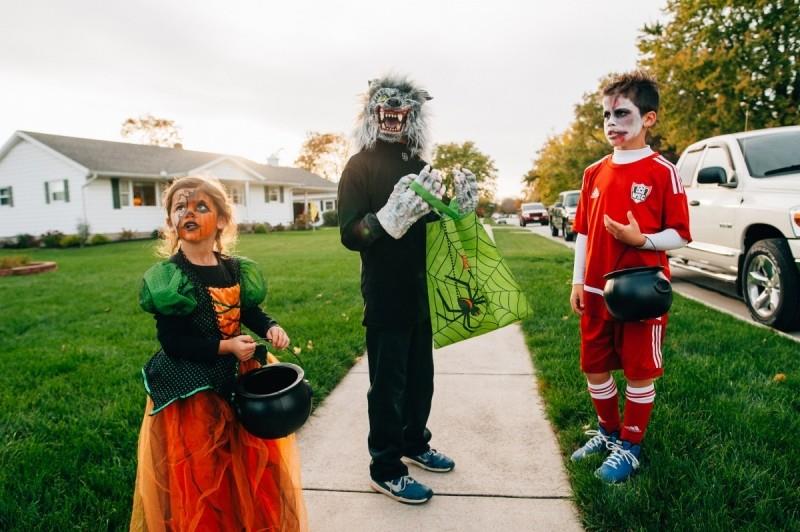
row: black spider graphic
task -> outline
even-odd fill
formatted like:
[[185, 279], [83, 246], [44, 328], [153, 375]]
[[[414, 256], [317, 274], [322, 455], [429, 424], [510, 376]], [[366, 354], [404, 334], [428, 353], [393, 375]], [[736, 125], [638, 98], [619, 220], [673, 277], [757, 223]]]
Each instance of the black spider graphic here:
[[[437, 315], [443, 319], [449, 324], [461, 319], [463, 327], [468, 331], [472, 332], [477, 329], [477, 325], [473, 326], [471, 320], [472, 317], [476, 317], [481, 314], [481, 310], [479, 306], [486, 303], [486, 298], [482, 295], [473, 293], [473, 290], [469, 283], [451, 276], [446, 276], [446, 278], [456, 284], [456, 287], [462, 287], [467, 291], [467, 296], [463, 298], [460, 294], [457, 298], [457, 308], [452, 308], [439, 288], [436, 289], [447, 312], [456, 315], [450, 317], [437, 312]], [[467, 270], [467, 271], [472, 279], [471, 271]]]

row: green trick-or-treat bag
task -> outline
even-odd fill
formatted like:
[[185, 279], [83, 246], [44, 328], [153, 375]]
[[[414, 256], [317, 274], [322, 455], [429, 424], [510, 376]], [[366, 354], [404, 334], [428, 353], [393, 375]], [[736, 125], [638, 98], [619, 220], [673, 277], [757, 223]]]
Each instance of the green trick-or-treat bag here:
[[434, 345], [438, 348], [495, 330], [525, 318], [531, 314], [531, 309], [517, 282], [474, 212], [460, 216], [454, 199], [449, 207], [417, 183], [412, 183], [411, 188], [431, 205], [440, 216], [440, 220], [428, 223], [426, 229], [426, 257], [427, 287], [433, 334]]

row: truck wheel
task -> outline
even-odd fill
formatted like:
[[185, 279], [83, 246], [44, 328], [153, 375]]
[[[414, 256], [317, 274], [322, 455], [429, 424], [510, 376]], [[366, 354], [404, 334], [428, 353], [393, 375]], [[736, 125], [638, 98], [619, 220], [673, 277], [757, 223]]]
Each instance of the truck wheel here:
[[800, 292], [800, 276], [786, 241], [782, 239], [766, 239], [757, 242], [748, 250], [744, 262], [741, 280], [744, 299], [752, 318], [761, 323], [782, 330], [795, 330], [800, 324], [800, 307], [797, 303]]
[[573, 241], [575, 238], [575, 233], [571, 231], [568, 231], [566, 224], [565, 226], [564, 224], [563, 231], [565, 241]]
[[521, 219], [520, 222], [520, 226], [522, 227], [526, 227], [526, 221]]
[[557, 227], [551, 222], [550, 226], [551, 230], [551, 236], [556, 237], [559, 235], [559, 231]]

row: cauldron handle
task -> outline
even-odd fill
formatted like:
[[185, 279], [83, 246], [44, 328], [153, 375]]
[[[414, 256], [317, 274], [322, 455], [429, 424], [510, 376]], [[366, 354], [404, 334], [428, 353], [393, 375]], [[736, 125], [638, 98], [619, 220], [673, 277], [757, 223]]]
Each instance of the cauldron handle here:
[[[264, 350], [263, 355], [265, 362], [262, 363], [262, 365], [267, 365], [266, 358], [266, 347], [274, 347], [271, 341], [265, 338], [258, 338], [255, 342], [259, 344], [256, 348], [257, 352], [259, 347], [262, 347]], [[302, 360], [291, 348], [291, 346], [287, 346], [286, 348], [280, 350], [276, 349], [276, 351], [284, 351], [288, 352], [297, 359], [301, 368], [305, 369], [304, 364]]]

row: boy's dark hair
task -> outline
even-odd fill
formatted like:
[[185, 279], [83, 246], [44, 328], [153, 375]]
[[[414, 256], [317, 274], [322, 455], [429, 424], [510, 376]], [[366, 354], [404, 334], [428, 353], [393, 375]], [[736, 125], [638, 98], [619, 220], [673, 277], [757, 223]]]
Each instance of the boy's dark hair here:
[[602, 87], [602, 95], [606, 96], [618, 94], [626, 97], [632, 101], [638, 108], [642, 116], [651, 111], [658, 112], [659, 106], [659, 94], [658, 85], [655, 78], [650, 74], [642, 70], [635, 70], [630, 72], [615, 75]]

